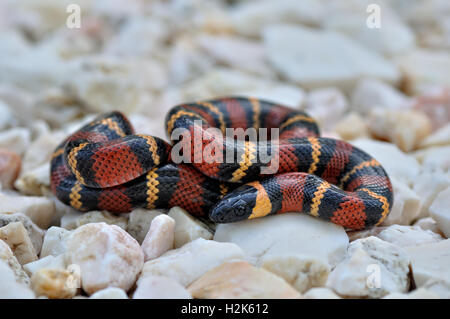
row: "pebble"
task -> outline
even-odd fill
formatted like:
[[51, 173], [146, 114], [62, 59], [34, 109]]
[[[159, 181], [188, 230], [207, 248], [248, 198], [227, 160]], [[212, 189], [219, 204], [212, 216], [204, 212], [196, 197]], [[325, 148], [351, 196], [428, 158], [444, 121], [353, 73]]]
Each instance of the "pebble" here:
[[435, 243], [440, 241], [444, 239], [440, 235], [435, 233], [430, 230], [424, 230], [418, 226], [410, 226], [392, 225], [379, 232], [376, 236], [381, 239], [385, 241], [393, 244], [400, 247], [405, 247], [416, 246], [424, 244]]
[[170, 217], [175, 221], [175, 228], [174, 247], [177, 248], [181, 247], [187, 243], [192, 241], [198, 238], [211, 239], [213, 238], [213, 235], [206, 225], [188, 213], [183, 209], [179, 207], [174, 207], [169, 210], [168, 215]]
[[127, 228], [127, 232], [141, 244], [142, 243], [150, 228], [151, 223], [154, 218], [159, 215], [164, 213], [164, 210], [150, 210], [139, 208], [132, 211], [129, 215], [128, 223]]
[[35, 196], [23, 196], [12, 194], [0, 193], [0, 213], [21, 213], [30, 218], [32, 222], [42, 229], [46, 229], [49, 227], [56, 212], [54, 202], [48, 198]]
[[434, 172], [424, 172], [418, 176], [416, 181], [413, 186], [413, 191], [420, 195], [422, 203], [421, 209], [419, 214], [416, 218], [421, 218], [430, 216], [430, 207], [440, 192], [441, 192], [450, 187], [450, 177], [448, 174], [444, 174], [440, 171], [436, 171]]
[[[266, 258], [273, 256], [290, 256], [301, 255], [309, 258], [321, 260], [327, 264], [334, 266], [345, 257], [349, 241], [343, 227], [303, 214], [296, 213], [276, 215], [263, 218], [238, 222], [227, 224], [219, 224], [213, 239], [220, 242], [232, 242], [239, 246], [245, 252], [246, 260], [248, 260], [253, 264], [258, 266], [262, 264]], [[298, 243], [310, 243], [307, 245], [298, 245]]]
[[5, 149], [0, 149], [0, 184], [2, 189], [11, 189], [15, 180], [18, 176], [20, 171], [21, 165], [21, 160], [20, 156], [16, 153]]
[[[359, 80], [363, 77], [371, 77], [390, 82], [396, 82], [399, 78], [399, 73], [396, 67], [375, 52], [367, 50], [351, 39], [341, 34], [327, 30], [317, 30], [291, 25], [270, 25], [265, 28], [263, 36], [268, 59], [277, 71], [286, 78], [306, 88], [314, 88], [326, 86], [335, 86], [347, 91]], [[297, 43], [303, 43], [299, 47]], [[332, 56], [328, 52], [333, 52]]]
[[13, 271], [9, 267], [3, 260], [0, 260], [0, 280], [2, 283], [0, 286], [0, 299], [34, 299], [35, 297], [33, 291], [23, 284], [17, 281]]
[[21, 265], [37, 260], [38, 258], [36, 251], [32, 243], [27, 231], [21, 222], [12, 222], [0, 228], [0, 239], [9, 245]]
[[35, 261], [23, 265], [23, 269], [27, 272], [27, 274], [31, 276], [37, 271], [41, 269], [54, 269], [65, 270], [67, 266], [65, 258], [66, 257], [62, 254], [56, 257], [52, 255], [49, 255], [41, 258]]
[[86, 224], [93, 223], [99, 223], [103, 222], [110, 225], [115, 225], [125, 230], [127, 229], [128, 218], [122, 215], [115, 215], [106, 211], [90, 211], [79, 216], [76, 221], [76, 228]]
[[440, 298], [445, 299], [450, 299], [450, 280], [447, 279], [449, 278], [442, 278], [438, 279], [432, 279], [428, 280], [424, 286], [422, 287], [433, 293], [439, 296]]
[[376, 138], [390, 141], [398, 146], [403, 152], [409, 152], [418, 148], [422, 142], [431, 132], [431, 122], [427, 116], [423, 113], [415, 110], [402, 111], [398, 111], [381, 108], [376, 108], [371, 110], [367, 120], [369, 124], [369, 130]]
[[409, 187], [408, 184], [397, 179], [398, 178], [391, 177], [392, 186], [395, 198], [392, 207], [391, 211], [387, 217], [382, 224], [387, 226], [397, 224], [404, 225], [408, 225], [418, 218], [421, 212], [422, 204], [421, 196]]
[[10, 269], [13, 273], [17, 282], [27, 285], [30, 283], [30, 279], [28, 275], [22, 268], [22, 266], [7, 243], [0, 239], [0, 262], [4, 262]]
[[328, 276], [330, 272], [330, 266], [323, 261], [298, 255], [292, 256], [275, 256], [266, 258], [261, 267], [279, 276], [284, 279], [298, 291], [301, 293], [308, 291], [311, 287], [321, 287], [325, 285]]
[[448, 280], [450, 277], [450, 269], [448, 266], [450, 263], [450, 256], [448, 252], [450, 249], [450, 239], [446, 239], [438, 242], [416, 246], [406, 247], [405, 249], [411, 260], [412, 272], [416, 287], [421, 287], [425, 285], [428, 280], [435, 279], [441, 279]]
[[434, 51], [427, 49], [414, 49], [401, 55], [397, 55], [394, 59], [404, 76], [403, 85], [405, 91], [410, 94], [423, 94], [425, 93], [434, 87], [450, 86], [450, 78], [446, 70], [450, 69], [450, 58], [447, 52], [438, 50]]
[[109, 287], [111, 288], [106, 288], [98, 291], [93, 294], [88, 298], [92, 299], [128, 299], [128, 297], [126, 293], [123, 289], [115, 287]]
[[[450, 89], [445, 86], [436, 86], [428, 89], [418, 96], [414, 98], [413, 102], [413, 108], [421, 111], [428, 115], [432, 122], [433, 130], [441, 129], [444, 126], [449, 126], [450, 116]], [[447, 139], [448, 141], [448, 134]]]
[[139, 281], [143, 280], [146, 276], [164, 276], [169, 277], [177, 281], [185, 287], [200, 277], [205, 273], [215, 267], [227, 261], [235, 259], [243, 259], [244, 255], [242, 249], [235, 244], [231, 243], [222, 243], [211, 240], [207, 240], [199, 238], [177, 249], [168, 251], [160, 257], [146, 262], [144, 265]]
[[231, 16], [232, 26], [238, 33], [254, 37], [260, 36], [262, 31], [268, 25], [275, 24], [281, 22], [287, 22], [318, 26], [324, 18], [324, 5], [319, 2], [309, 0], [300, 2], [293, 0], [264, 0], [256, 2], [246, 2], [238, 3], [231, 11]]
[[421, 149], [415, 152], [414, 153], [415, 158], [421, 163], [424, 171], [431, 172], [441, 172], [443, 176], [450, 172], [450, 160], [448, 154], [450, 154], [450, 145], [448, 146], [434, 147], [430, 147], [423, 149]]
[[431, 216], [436, 222], [438, 228], [445, 234], [447, 238], [450, 238], [450, 187], [448, 187], [439, 193], [433, 201], [429, 209]]
[[207, 299], [271, 299], [278, 298], [289, 299], [300, 298], [301, 296], [298, 292], [281, 278], [270, 272], [261, 268], [257, 268], [246, 261], [228, 261], [210, 270], [191, 284], [188, 289], [194, 298]]
[[350, 112], [341, 119], [340, 121], [336, 123], [335, 130], [337, 132], [341, 139], [348, 140], [346, 141], [353, 140], [359, 138], [366, 138], [370, 136], [370, 134], [367, 123], [364, 120], [358, 113], [354, 112]]
[[37, 254], [39, 254], [41, 250], [43, 243], [44, 231], [31, 221], [31, 219], [25, 215], [21, 213], [0, 213], [0, 227], [6, 226], [8, 224], [14, 222], [20, 222], [25, 228]]
[[72, 232], [63, 228], [55, 226], [51, 226], [46, 232], [43, 240], [42, 249], [40, 254], [40, 258], [48, 256], [58, 256], [66, 252], [66, 245], [68, 237], [70, 236]]
[[439, 129], [435, 131], [421, 142], [420, 148], [425, 148], [434, 146], [441, 147], [450, 145], [450, 123], [448, 124], [443, 126]]
[[139, 281], [137, 288], [133, 295], [133, 299], [192, 299], [192, 297], [188, 290], [175, 280], [171, 278], [162, 276], [147, 276]]
[[322, 130], [331, 130], [342, 117], [349, 107], [347, 99], [343, 93], [339, 89], [332, 87], [328, 88], [323, 88], [310, 91], [306, 98], [305, 107], [305, 111], [317, 121]]
[[19, 178], [15, 181], [14, 186], [21, 194], [35, 196], [44, 196], [51, 193], [50, 190], [50, 178], [49, 174], [50, 168], [50, 162], [48, 162], [34, 169], [28, 171], [21, 174]]
[[371, 236], [363, 239], [359, 239], [352, 242], [349, 247], [346, 259], [336, 266], [329, 276], [327, 282], [327, 287], [332, 289], [341, 296], [352, 297], [359, 297], [380, 298], [390, 293], [397, 292], [403, 293], [409, 290], [409, 281], [408, 277], [410, 260], [404, 249], [375, 237]]
[[78, 277], [72, 272], [60, 269], [44, 269], [46, 268], [35, 271], [31, 278], [31, 287], [37, 296], [45, 296], [51, 299], [67, 299], [75, 296], [80, 285], [80, 278]]
[[66, 253], [68, 264], [74, 264], [79, 266], [81, 270], [81, 281], [83, 290], [90, 295], [99, 290], [109, 287], [116, 287], [121, 288], [127, 291], [131, 288], [142, 268], [144, 260], [144, 255], [137, 241], [119, 227], [115, 225], [109, 225], [105, 223], [90, 223], [82, 226], [73, 231], [66, 243], [67, 248]]
[[413, 225], [413, 226], [417, 226], [423, 229], [424, 230], [429, 230], [437, 234], [443, 235], [441, 231], [439, 229], [435, 220], [431, 217], [423, 217], [425, 218], [418, 219]]
[[351, 94], [350, 102], [351, 104], [351, 108], [358, 113], [364, 115], [368, 114], [373, 108], [384, 108], [388, 110], [395, 110], [410, 109], [413, 103], [411, 99], [388, 84], [380, 80], [369, 78], [365, 78], [358, 82]]
[[28, 129], [16, 127], [17, 128], [12, 128], [8, 130], [0, 132], [0, 148], [5, 149], [11, 152], [17, 153], [19, 155], [23, 155], [27, 149], [30, 143], [31, 138], [31, 134]]
[[152, 221], [149, 231], [146, 236], [141, 246], [144, 253], [144, 261], [146, 261], [157, 258], [174, 247], [175, 227], [175, 220], [167, 215], [162, 214], [155, 217]]

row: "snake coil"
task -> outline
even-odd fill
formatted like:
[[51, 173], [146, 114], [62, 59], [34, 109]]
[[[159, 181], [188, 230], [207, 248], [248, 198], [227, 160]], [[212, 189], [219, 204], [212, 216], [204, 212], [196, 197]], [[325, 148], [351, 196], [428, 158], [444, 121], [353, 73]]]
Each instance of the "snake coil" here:
[[[213, 222], [225, 223], [285, 212], [303, 212], [324, 219], [351, 229], [364, 229], [381, 223], [389, 213], [393, 203], [392, 184], [380, 163], [366, 153], [344, 141], [320, 137], [317, 123], [304, 112], [254, 98], [228, 97], [218, 99], [174, 106], [166, 116], [166, 127], [169, 137], [179, 129], [188, 134], [174, 138], [171, 145], [183, 145], [183, 157], [191, 164], [175, 163], [172, 156], [172, 146], [160, 138], [144, 135], [135, 134], [130, 122], [119, 112], [111, 112], [100, 116], [71, 135], [56, 148], [51, 161], [51, 189], [58, 199], [80, 211], [103, 210], [114, 212], [128, 212], [137, 207], [156, 208], [182, 207], [196, 217], [209, 217]], [[214, 134], [211, 127], [225, 136], [227, 128], [244, 129], [279, 128], [279, 139], [274, 141], [270, 135], [266, 140], [255, 141], [248, 139], [239, 140]], [[273, 164], [278, 169], [271, 174], [264, 174]], [[202, 136], [201, 144], [196, 146], [195, 136]], [[222, 156], [226, 161], [213, 161], [214, 156]], [[228, 153], [237, 154], [229, 160]], [[270, 161], [262, 160], [270, 154]]]

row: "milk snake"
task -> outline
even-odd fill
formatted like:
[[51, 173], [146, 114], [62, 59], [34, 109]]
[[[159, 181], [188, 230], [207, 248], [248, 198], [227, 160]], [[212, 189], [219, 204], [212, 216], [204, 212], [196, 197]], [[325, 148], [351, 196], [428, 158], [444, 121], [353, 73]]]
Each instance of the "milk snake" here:
[[[172, 108], [166, 116], [166, 127], [169, 137], [178, 130], [184, 133], [172, 139], [172, 145], [157, 137], [142, 135], [135, 135], [132, 126], [125, 116], [119, 112], [103, 114], [71, 135], [56, 148], [51, 161], [51, 189], [58, 199], [80, 211], [105, 210], [118, 213], [127, 212], [139, 207], [151, 209], [180, 206], [193, 215], [220, 223], [225, 223], [288, 212], [303, 212], [343, 226], [348, 229], [364, 229], [381, 223], [389, 213], [393, 203], [393, 194], [390, 180], [380, 163], [368, 154], [344, 141], [321, 137], [316, 122], [304, 112], [255, 98], [226, 97], [218, 99], [178, 105]], [[221, 138], [228, 128], [279, 129], [279, 137], [276, 141], [270, 135], [264, 140]], [[172, 149], [176, 144], [180, 147], [179, 155], [191, 163], [175, 163]], [[211, 159], [221, 155], [225, 158], [232, 150], [235, 154], [227, 161], [218, 162]], [[279, 169], [271, 174], [262, 174], [270, 165]], [[201, 134], [200, 142], [195, 144], [194, 134]]]

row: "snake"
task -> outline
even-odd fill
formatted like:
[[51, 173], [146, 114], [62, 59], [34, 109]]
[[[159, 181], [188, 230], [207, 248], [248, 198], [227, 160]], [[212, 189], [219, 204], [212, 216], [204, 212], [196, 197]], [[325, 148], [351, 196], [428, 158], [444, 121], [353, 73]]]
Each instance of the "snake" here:
[[393, 204], [393, 193], [391, 181], [381, 164], [369, 154], [345, 141], [320, 136], [318, 124], [313, 118], [303, 111], [257, 98], [232, 96], [176, 105], [166, 115], [165, 125], [170, 143], [159, 137], [135, 133], [132, 125], [125, 115], [118, 111], [101, 114], [62, 141], [52, 155], [50, 166], [50, 189], [60, 201], [80, 211], [104, 210], [115, 213], [125, 213], [137, 208], [155, 209], [179, 206], [195, 217], [207, 219], [216, 223], [229, 223], [289, 212], [305, 213], [332, 222], [350, 230], [366, 229], [379, 224], [388, 216]]

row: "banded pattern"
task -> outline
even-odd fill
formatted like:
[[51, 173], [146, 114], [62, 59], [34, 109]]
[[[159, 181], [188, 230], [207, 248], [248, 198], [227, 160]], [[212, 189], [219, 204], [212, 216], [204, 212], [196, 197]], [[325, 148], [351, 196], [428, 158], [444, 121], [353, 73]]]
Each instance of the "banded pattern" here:
[[[219, 99], [179, 105], [170, 110], [166, 118], [166, 127], [169, 137], [177, 130], [186, 131], [188, 139], [172, 136], [173, 148], [182, 145], [183, 157], [188, 163], [177, 163], [171, 153], [172, 146], [160, 138], [135, 134], [128, 120], [119, 112], [104, 114], [71, 135], [56, 148], [51, 161], [51, 187], [56, 196], [63, 202], [81, 211], [98, 209], [116, 212], [127, 212], [137, 207], [156, 208], [183, 207], [193, 215], [221, 223], [257, 218], [269, 215], [290, 212], [302, 212], [324, 219], [351, 229], [364, 229], [381, 223], [389, 213], [393, 203], [392, 187], [389, 178], [379, 162], [366, 153], [343, 141], [320, 137], [316, 122], [304, 112], [254, 98], [227, 97]], [[239, 129], [242, 136], [224, 136], [229, 128]], [[271, 129], [279, 129], [279, 139], [272, 140], [277, 132]], [[211, 128], [220, 129], [218, 134], [209, 132]], [[259, 141], [255, 141], [248, 136], [260, 136]], [[265, 127], [267, 132], [258, 131]]]

